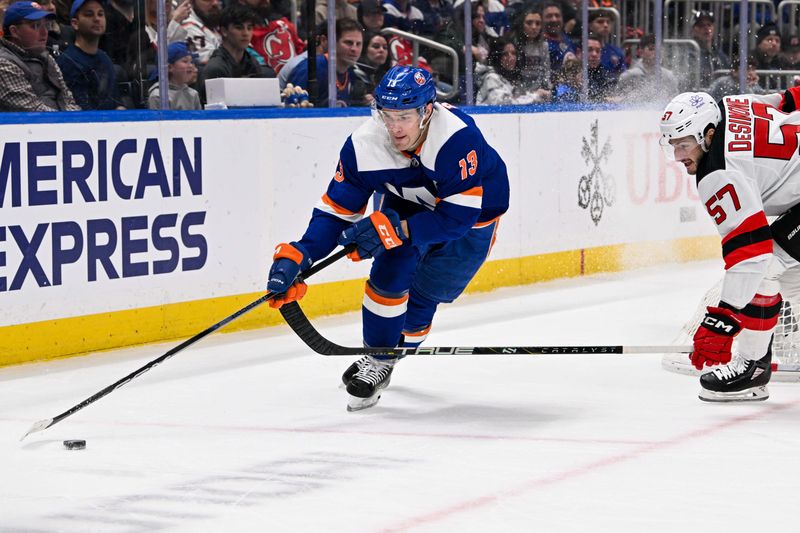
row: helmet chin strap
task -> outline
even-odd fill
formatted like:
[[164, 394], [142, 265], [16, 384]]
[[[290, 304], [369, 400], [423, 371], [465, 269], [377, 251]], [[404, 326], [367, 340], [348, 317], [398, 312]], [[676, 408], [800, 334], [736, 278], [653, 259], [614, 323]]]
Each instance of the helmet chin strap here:
[[411, 145], [409, 150], [413, 150], [417, 148], [424, 136], [431, 119], [434, 111], [434, 107], [431, 107], [431, 112], [426, 119], [423, 112], [423, 116], [420, 122], [419, 131], [419, 135]]
[[[698, 143], [703, 151], [705, 153], [709, 152], [710, 148], [710, 147], [706, 142], [706, 138], [705, 140], [706, 135], [704, 134], [701, 138], [699, 143]], [[712, 140], [713, 138], [713, 134], [716, 130], [711, 129], [708, 131], [712, 133]]]

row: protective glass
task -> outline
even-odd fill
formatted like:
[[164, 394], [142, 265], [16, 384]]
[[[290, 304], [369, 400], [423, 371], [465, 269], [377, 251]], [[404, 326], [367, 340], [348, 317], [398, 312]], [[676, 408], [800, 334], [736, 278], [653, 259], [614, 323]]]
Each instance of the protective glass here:
[[679, 161], [688, 158], [690, 154], [694, 151], [699, 144], [694, 137], [688, 137], [669, 143], [669, 140], [662, 138], [660, 141], [660, 145], [667, 159], [673, 161]]
[[424, 108], [422, 107], [417, 109], [413, 109], [393, 111], [381, 110], [376, 110], [380, 119], [386, 126], [391, 127], [398, 126], [403, 127], [407, 127], [412, 125], [424, 116]]

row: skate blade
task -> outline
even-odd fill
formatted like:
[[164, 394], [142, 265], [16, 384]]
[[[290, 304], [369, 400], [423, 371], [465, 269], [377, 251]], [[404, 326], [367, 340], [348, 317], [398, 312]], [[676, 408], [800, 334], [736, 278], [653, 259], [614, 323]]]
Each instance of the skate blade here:
[[706, 390], [702, 389], [698, 396], [700, 400], [708, 402], [736, 402], [763, 401], [769, 398], [769, 393], [766, 386], [759, 386], [741, 391], [725, 393]]
[[690, 362], [686, 354], [668, 354], [663, 357], [661, 364], [663, 369], [667, 371], [685, 375], [698, 376], [703, 372], [697, 370]]
[[381, 396], [380, 394], [377, 394], [368, 398], [359, 398], [351, 395], [348, 400], [347, 411], [350, 412], [354, 412], [364, 410], [372, 407], [377, 404]]

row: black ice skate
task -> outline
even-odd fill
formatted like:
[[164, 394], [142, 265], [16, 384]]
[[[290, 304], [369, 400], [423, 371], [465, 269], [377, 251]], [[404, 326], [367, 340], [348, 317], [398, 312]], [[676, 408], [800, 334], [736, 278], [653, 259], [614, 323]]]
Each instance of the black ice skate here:
[[346, 387], [359, 370], [360, 371], [367, 364], [369, 356], [365, 356], [351, 364], [345, 371], [342, 376], [342, 387]]
[[370, 356], [366, 356], [350, 366], [355, 366], [361, 363], [361, 367], [355, 373], [346, 385], [347, 391], [350, 396], [347, 409], [349, 412], [362, 410], [374, 406], [381, 397], [381, 391], [389, 385], [395, 360], [380, 360]]
[[771, 350], [768, 350], [767, 354], [759, 360], [751, 360], [736, 358], [729, 364], [702, 375], [700, 379], [701, 389], [699, 396], [702, 401], [720, 402], [763, 401], [769, 397], [767, 386], [771, 376]]

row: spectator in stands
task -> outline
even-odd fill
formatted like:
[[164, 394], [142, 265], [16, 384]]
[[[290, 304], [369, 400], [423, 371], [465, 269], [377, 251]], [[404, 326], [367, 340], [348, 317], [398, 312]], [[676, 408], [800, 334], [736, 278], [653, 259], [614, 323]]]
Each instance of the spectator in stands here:
[[796, 45], [786, 47], [782, 53], [782, 62], [786, 70], [800, 70], [800, 46]]
[[[199, 94], [189, 85], [196, 81], [198, 69], [194, 63], [192, 53], [185, 42], [177, 42], [169, 45], [168, 52], [169, 108], [173, 110], [202, 110]], [[148, 109], [160, 109], [160, 91], [158, 81], [149, 89], [148, 104]]]
[[538, 94], [527, 90], [521, 83], [521, 77], [517, 62], [518, 54], [513, 40], [507, 37], [499, 37], [491, 42], [487, 65], [477, 64], [475, 71], [477, 89], [476, 100], [476, 105], [495, 105], [528, 104], [540, 102], [544, 99]]
[[[336, 21], [336, 83], [337, 93], [336, 98], [338, 106], [348, 106], [365, 105], [364, 99], [359, 99], [360, 95], [366, 94], [366, 89], [360, 86], [354, 72], [354, 68], [361, 54], [363, 46], [363, 30], [357, 21], [345, 18]], [[312, 103], [316, 106], [327, 106], [328, 100], [328, 89], [327, 80], [329, 64], [327, 54], [318, 54], [316, 58], [316, 73], [319, 84], [317, 98]], [[294, 68], [288, 81], [294, 85], [306, 88], [308, 77], [308, 58], [298, 63]]]
[[[308, 47], [306, 50], [287, 61], [283, 66], [278, 73], [278, 77], [281, 91], [283, 91], [289, 81], [296, 66], [307, 59], [308, 55]], [[327, 54], [327, 22], [324, 21], [315, 27], [315, 55]]]
[[[423, 18], [421, 11], [412, 5], [411, 0], [388, 0], [383, 3], [385, 26], [413, 33], [419, 33], [422, 26]], [[395, 64], [409, 66], [413, 64], [413, 46], [410, 40], [395, 35], [388, 38], [390, 55]], [[427, 70], [431, 70], [425, 58], [420, 56], [418, 66]]]
[[35, 2], [23, 1], [11, 4], [6, 10], [3, 22], [3, 37], [0, 41], [0, 111], [75, 111], [80, 110], [64, 81], [61, 71], [55, 61], [46, 51], [47, 33], [47, 24], [45, 19], [54, 17], [53, 13], [40, 9]]
[[[43, 10], [53, 13], [57, 17], [45, 19], [48, 29], [47, 51], [56, 59], [71, 43], [74, 39], [72, 32], [68, 32], [67, 36], [62, 31], [62, 27], [58, 20], [58, 16], [56, 13], [56, 6], [53, 0], [41, 0], [37, 2]], [[0, 15], [0, 20], [3, 18]]]
[[[460, 95], [464, 96], [466, 79], [465, 72], [465, 56], [464, 13], [463, 4], [458, 8], [454, 8], [454, 18], [435, 40], [451, 48], [459, 55], [459, 80], [452, 80], [448, 77], [443, 79], [447, 84], [458, 85]], [[476, 64], [481, 63], [485, 64], [488, 58], [489, 42], [498, 35], [490, 28], [486, 26], [484, 7], [478, 3], [471, 3], [472, 37], [471, 50], [473, 61], [473, 69]], [[440, 75], [450, 71], [442, 69]]]
[[191, 9], [188, 17], [184, 20], [175, 36], [175, 41], [191, 41], [199, 57], [200, 66], [205, 65], [210, 59], [212, 54], [222, 44], [222, 37], [219, 31], [221, 12], [219, 0], [191, 0]]
[[[484, 6], [479, 3], [475, 3], [472, 9], [472, 31], [473, 39], [472, 48], [473, 58], [476, 63], [486, 63], [488, 59], [489, 43], [498, 36], [497, 32], [491, 27], [486, 24], [486, 11]], [[458, 12], [463, 14], [463, 10]]]
[[408, 32], [417, 33], [421, 30], [423, 21], [423, 14], [419, 9], [413, 6], [411, 0], [386, 0], [383, 4], [385, 23], [385, 27], [391, 27]]
[[[176, 3], [173, 9], [173, 0], [164, 0], [165, 10], [166, 17], [168, 21], [166, 31], [167, 43], [177, 42], [181, 40], [178, 36], [182, 23], [190, 16], [192, 8], [191, 0], [181, 0]], [[147, 36], [147, 42], [152, 43], [154, 50], [158, 42], [157, 19], [157, 0], [146, 0], [145, 5], [145, 20], [144, 31]]]
[[716, 29], [714, 15], [708, 11], [697, 11], [694, 17], [692, 32], [692, 37], [700, 48], [699, 57], [694, 49], [690, 49], [688, 56], [688, 65], [695, 65], [698, 61], [700, 65], [700, 72], [699, 87], [691, 87], [691, 89], [705, 88], [710, 86], [714, 79], [714, 71], [717, 70], [730, 68], [730, 60], [724, 52], [716, 48], [715, 43]]
[[582, 81], [582, 65], [580, 60], [576, 57], [571, 57], [566, 59], [561, 70], [556, 73], [556, 79], [553, 94], [553, 103], [578, 103], [581, 101]]
[[[348, 19], [357, 21], [357, 8], [352, 5], [346, 0], [335, 0], [335, 17], [337, 21], [341, 19]], [[326, 20], [327, 20], [327, 6], [328, 0], [316, 0], [315, 5], [315, 24], [318, 25]]]
[[99, 42], [106, 29], [104, 5], [98, 0], [74, 0], [71, 10], [71, 25], [75, 32], [75, 43], [70, 46], [56, 59], [63, 74], [64, 80], [70, 89], [77, 104], [84, 110], [101, 110], [126, 109], [120, 103], [114, 66], [109, 57], [104, 51], [99, 49]]
[[582, 7], [582, 0], [561, 0], [561, 8], [563, 27], [564, 31], [575, 44], [581, 41], [582, 33], [581, 15]]
[[[69, 19], [69, 12], [72, 4], [72, 0], [51, 0], [54, 8], [53, 12], [54, 12], [56, 16], [55, 21], [60, 24], [68, 25]], [[0, 0], [0, 6], [9, 4], [7, 0]], [[41, 6], [46, 10], [51, 10], [40, 3]]]
[[588, 86], [588, 98], [590, 102], [604, 102], [610, 100], [614, 93], [617, 82], [617, 78], [613, 72], [605, 68], [602, 64], [602, 59], [603, 43], [602, 38], [590, 32], [587, 39]]
[[201, 94], [204, 98], [204, 81], [208, 79], [223, 78], [246, 78], [276, 76], [270, 68], [268, 73], [264, 72], [255, 59], [247, 51], [252, 39], [254, 25], [258, 20], [258, 16], [252, 9], [240, 4], [234, 4], [222, 10], [219, 29], [222, 37], [221, 46], [214, 51], [202, 72], [202, 78], [203, 82], [200, 87]]
[[549, 48], [542, 35], [542, 18], [541, 11], [534, 7], [528, 7], [519, 12], [512, 25], [512, 32], [510, 36], [514, 43], [517, 51], [517, 62], [520, 73], [520, 82], [522, 86], [531, 91], [537, 92], [540, 101], [549, 101], [551, 94], [551, 78]]
[[301, 39], [294, 24], [287, 18], [273, 9], [270, 0], [237, 0], [242, 4], [253, 10], [258, 16], [257, 22], [253, 29], [253, 35], [251, 43], [252, 48], [263, 61], [263, 63], [274, 71], [279, 72], [285, 63], [298, 54], [303, 52], [305, 48], [305, 41]]
[[[781, 43], [781, 36], [776, 25], [769, 23], [762, 26], [758, 31], [756, 35], [756, 47], [755, 54], [758, 70], [782, 70], [784, 67], [784, 62], [780, 55]], [[778, 89], [784, 86], [780, 75], [766, 75], [764, 81], [767, 89]]]
[[415, 0], [414, 5], [423, 13], [423, 19], [418, 31], [421, 35], [434, 40], [438, 34], [446, 28], [453, 18], [453, 6], [446, 0]]
[[623, 50], [612, 43], [611, 38], [613, 31], [611, 16], [605, 11], [593, 11], [589, 13], [589, 32], [601, 40], [602, 45], [601, 62], [602, 67], [611, 74], [616, 80], [626, 70], [627, 66], [625, 62], [625, 54]]
[[551, 73], [556, 73], [561, 67], [566, 60], [576, 57], [575, 55], [576, 49], [574, 44], [563, 30], [562, 8], [560, 3], [556, 0], [548, 0], [544, 3], [543, 12], [544, 36], [548, 43], [550, 55]]
[[750, 55], [747, 59], [746, 89], [740, 90], [739, 67], [739, 62], [738, 58], [734, 58], [730, 72], [727, 76], [716, 78], [709, 88], [708, 92], [715, 100], [719, 100], [728, 95], [741, 94], [766, 94], [765, 89], [760, 85], [758, 73], [756, 71], [756, 65], [757, 61], [754, 55]]
[[[655, 102], [668, 100], [678, 94], [678, 82], [673, 72], [656, 64], [655, 38], [654, 34], [645, 34], [640, 40], [638, 48], [639, 60], [620, 76], [616, 92], [618, 96], [615, 100], [634, 101], [643, 101]], [[658, 74], [660, 69], [660, 82]]]
[[140, 24], [136, 17], [136, 0], [108, 0], [105, 6], [106, 24], [106, 34], [100, 39], [99, 48], [107, 53], [115, 65], [124, 65], [128, 60], [128, 48], [131, 37], [136, 33]]
[[[581, 22], [582, 0], [561, 0], [562, 8], [563, 27], [565, 32], [576, 45], [582, 39], [582, 26]], [[588, 5], [589, 8], [611, 8], [620, 9], [616, 1], [612, 0], [589, 0]], [[591, 22], [591, 15], [597, 11], [591, 11], [588, 15]], [[589, 31], [594, 31], [598, 33], [590, 28]]]
[[780, 52], [782, 64], [786, 70], [800, 70], [800, 35], [789, 32], [782, 37], [781, 52]]
[[[157, 57], [158, 34], [157, 29], [157, 0], [145, 0], [145, 24], [139, 28], [135, 34], [130, 37], [127, 55], [128, 59], [127, 63], [122, 66], [122, 72], [119, 77], [130, 94], [130, 98], [136, 107], [146, 107], [148, 80], [155, 76]], [[188, 18], [191, 10], [191, 0], [183, 0], [173, 9], [172, 0], [163, 0], [168, 23], [166, 30], [168, 43], [180, 41], [181, 24]]]
[[380, 0], [362, 0], [357, 9], [357, 20], [361, 23], [366, 32], [379, 33], [385, 24], [385, 12]]
[[[494, 34], [501, 35], [509, 30], [510, 23], [505, 8], [505, 1], [497, 0], [473, 0], [472, 3], [478, 3], [483, 6], [485, 22], [486, 26], [491, 29]], [[460, 10], [463, 14], [463, 0], [455, 0], [453, 7], [454, 10]]]
[[363, 50], [358, 66], [367, 74], [370, 82], [369, 92], [371, 93], [374, 88], [380, 81], [385, 73], [391, 68], [392, 64], [387, 40], [385, 36], [379, 33], [368, 33], [365, 34]]

